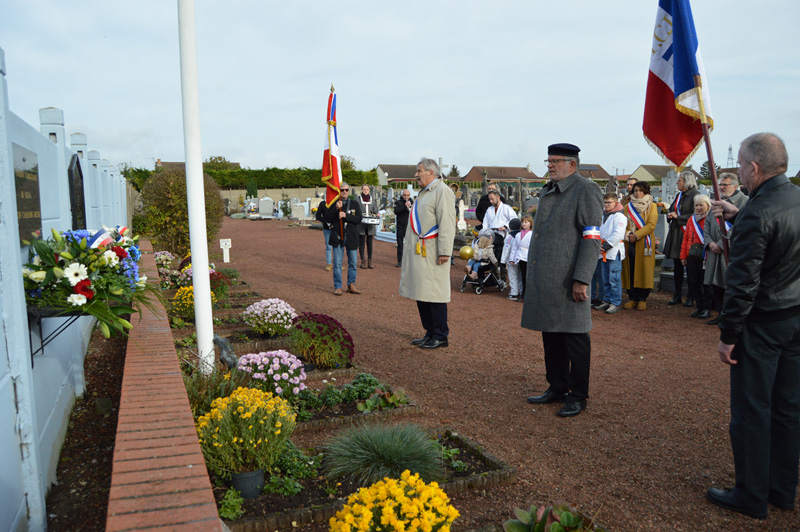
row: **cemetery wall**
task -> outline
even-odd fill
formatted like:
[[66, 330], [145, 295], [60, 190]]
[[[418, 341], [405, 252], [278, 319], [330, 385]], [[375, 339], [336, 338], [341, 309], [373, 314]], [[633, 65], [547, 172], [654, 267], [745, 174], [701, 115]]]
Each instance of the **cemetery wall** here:
[[9, 109], [9, 93], [4, 52], [0, 48], [0, 250], [0, 424], [0, 499], [0, 530], [44, 530], [46, 526], [45, 494], [55, 478], [56, 467], [70, 412], [76, 397], [84, 393], [83, 362], [93, 324], [90, 318], [81, 318], [58, 335], [57, 341], [42, 346], [69, 318], [28, 319], [21, 273], [23, 264], [28, 261], [28, 248], [20, 241], [38, 230], [45, 238], [51, 231], [128, 224], [125, 178], [96, 152], [87, 150], [86, 135], [75, 133], [67, 146], [63, 111], [53, 108], [41, 108], [38, 128], [26, 123]]

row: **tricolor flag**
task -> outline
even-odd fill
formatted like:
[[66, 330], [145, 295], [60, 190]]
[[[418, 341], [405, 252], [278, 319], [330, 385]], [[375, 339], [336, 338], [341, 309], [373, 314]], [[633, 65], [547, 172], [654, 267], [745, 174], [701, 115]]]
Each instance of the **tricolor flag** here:
[[713, 129], [707, 85], [690, 6], [689, 0], [659, 0], [659, 4], [654, 32], [644, 114], [643, 130], [646, 140], [665, 160], [680, 171], [689, 161], [703, 141], [703, 130], [701, 122], [700, 108], [693, 76], [700, 75], [702, 96], [709, 129]]
[[101, 246], [105, 246], [109, 244], [114, 241], [112, 237], [104, 230], [98, 230], [87, 240], [87, 244], [90, 249], [94, 249]]
[[333, 86], [331, 86], [331, 93], [329, 96], [327, 108], [327, 133], [325, 139], [325, 145], [322, 170], [322, 181], [327, 185], [326, 194], [326, 206], [331, 207], [338, 199], [340, 195], [341, 171], [336, 121], [336, 97]]

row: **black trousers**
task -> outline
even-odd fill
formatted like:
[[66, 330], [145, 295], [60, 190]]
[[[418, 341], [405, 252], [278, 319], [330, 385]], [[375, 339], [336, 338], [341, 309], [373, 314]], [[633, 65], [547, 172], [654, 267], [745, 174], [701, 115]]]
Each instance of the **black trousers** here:
[[712, 293], [711, 286], [703, 284], [704, 278], [703, 260], [691, 259], [687, 260], [686, 268], [688, 287], [688, 296], [694, 299], [697, 309], [702, 310], [712, 310]]
[[396, 229], [397, 254], [397, 262], [400, 263], [402, 262], [403, 252], [404, 238], [406, 230], [406, 226], [399, 227], [399, 225]]
[[591, 346], [589, 333], [564, 333], [542, 332], [545, 359], [546, 375], [550, 390], [557, 394], [568, 393], [567, 401], [578, 401], [588, 398]]
[[436, 340], [446, 340], [449, 334], [449, 330], [447, 322], [447, 303], [438, 303], [417, 301], [417, 303], [422, 325], [426, 332], [426, 335]]
[[684, 276], [684, 267], [679, 257], [673, 259], [674, 283], [674, 289], [673, 293], [675, 297], [679, 299], [682, 298], [682, 292]]
[[527, 261], [519, 261], [517, 264], [519, 270], [520, 280], [521, 285], [520, 286], [520, 291], [519, 295], [524, 299], [525, 294], [527, 271]]
[[733, 357], [738, 363], [730, 367], [731, 409], [730, 435], [735, 467], [735, 493], [738, 499], [749, 511], [767, 511], [767, 499], [780, 504], [793, 505], [795, 501], [800, 457], [800, 350], [800, 315], [777, 322], [765, 323], [747, 322], [734, 348]]
[[367, 252], [367, 256], [368, 260], [372, 261], [373, 249], [373, 245], [374, 235], [359, 235], [359, 253], [361, 261], [363, 262], [365, 257], [364, 253], [365, 243], [366, 243]]

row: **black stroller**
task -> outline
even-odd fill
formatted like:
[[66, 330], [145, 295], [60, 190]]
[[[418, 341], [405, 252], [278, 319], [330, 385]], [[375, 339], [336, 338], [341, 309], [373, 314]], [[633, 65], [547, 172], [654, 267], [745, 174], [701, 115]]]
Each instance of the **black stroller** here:
[[[484, 288], [497, 286], [502, 293], [507, 287], [507, 283], [501, 279], [499, 268], [499, 263], [495, 265], [487, 260], [481, 261], [481, 265], [478, 270], [478, 276], [476, 280], [472, 278], [466, 273], [459, 290], [463, 293], [468, 285], [473, 286], [474, 292], [479, 295], [483, 292]], [[495, 256], [499, 258], [502, 254], [502, 250], [504, 245], [504, 237], [503, 233], [494, 232], [493, 236], [492, 245]]]

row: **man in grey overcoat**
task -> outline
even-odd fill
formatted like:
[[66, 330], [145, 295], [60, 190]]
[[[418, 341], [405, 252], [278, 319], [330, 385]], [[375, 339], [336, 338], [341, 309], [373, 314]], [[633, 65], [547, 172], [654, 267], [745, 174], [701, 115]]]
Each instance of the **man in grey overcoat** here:
[[412, 344], [424, 349], [433, 349], [448, 346], [447, 304], [450, 300], [450, 268], [455, 232], [455, 197], [453, 192], [439, 177], [438, 163], [430, 159], [423, 159], [419, 162], [415, 175], [422, 189], [411, 209], [404, 245], [399, 292], [401, 296], [416, 300], [422, 324], [426, 332], [422, 338], [412, 340]]
[[[712, 219], [713, 223], [707, 223], [704, 232], [705, 247], [707, 247], [704, 283], [711, 286], [713, 294], [713, 305], [716, 311], [721, 311], [724, 297], [725, 275], [727, 264], [723, 251], [723, 237], [717, 219]], [[719, 175], [719, 188], [722, 199], [741, 209], [747, 201], [748, 197], [739, 190], [739, 180], [737, 174], [726, 172]], [[721, 317], [718, 315], [705, 323], [716, 325]], [[727, 240], [730, 242], [732, 226], [728, 230]]]
[[522, 327], [542, 332], [548, 389], [541, 395], [527, 398], [531, 404], [566, 403], [557, 413], [562, 417], [576, 416], [585, 408], [588, 395], [591, 351], [589, 332], [592, 326], [590, 301], [587, 290], [596, 266], [601, 247], [599, 232], [602, 220], [602, 193], [598, 186], [578, 173], [580, 148], [571, 144], [555, 144], [548, 147], [547, 165], [550, 181], [543, 187], [533, 226], [533, 233], [529, 249], [526, 291], [521, 323]]

